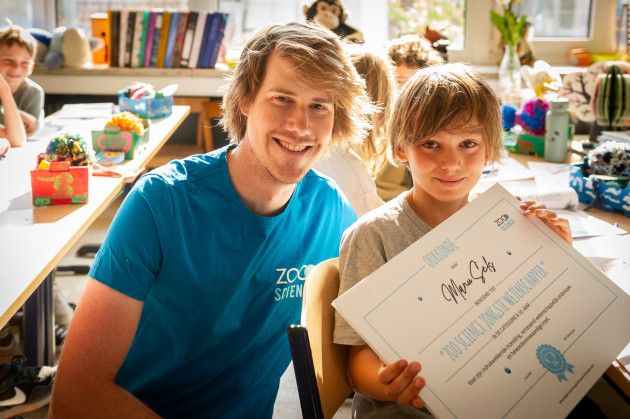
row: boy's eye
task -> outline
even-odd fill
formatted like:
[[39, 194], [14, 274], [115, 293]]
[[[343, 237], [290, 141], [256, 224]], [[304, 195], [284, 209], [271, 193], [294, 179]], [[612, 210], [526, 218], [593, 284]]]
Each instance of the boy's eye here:
[[326, 106], [322, 104], [316, 103], [317, 104], [313, 104], [312, 107], [318, 110], [325, 110], [326, 108]]
[[430, 149], [434, 149], [439, 147], [438, 143], [434, 141], [427, 141], [421, 144], [425, 148]]
[[477, 144], [475, 141], [471, 140], [466, 140], [461, 143], [461, 145], [462, 147], [467, 148], [471, 148], [476, 146]]

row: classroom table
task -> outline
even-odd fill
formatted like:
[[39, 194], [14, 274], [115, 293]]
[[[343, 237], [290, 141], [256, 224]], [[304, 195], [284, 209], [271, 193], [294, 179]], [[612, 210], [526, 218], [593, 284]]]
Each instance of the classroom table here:
[[[44, 207], [35, 207], [32, 203], [30, 172], [35, 167], [37, 155], [45, 151], [49, 138], [26, 142], [22, 147], [11, 149], [0, 162], [0, 251], [0, 327], [4, 326], [21, 306], [25, 306], [24, 351], [29, 365], [51, 365], [55, 364], [54, 327], [52, 301], [52, 274], [57, 264], [93, 222], [123, 191], [125, 186], [134, 181], [189, 114], [191, 109], [187, 106], [174, 106], [171, 116], [151, 121], [148, 147], [136, 157], [123, 163], [120, 168], [121, 177], [89, 176], [89, 201], [84, 204], [51, 205]], [[80, 132], [87, 143], [92, 142], [89, 132]], [[65, 127], [64, 132], [74, 133], [71, 127]], [[93, 129], [103, 129], [101, 124]]]
[[[604, 378], [610, 383], [614, 383], [618, 390], [625, 394], [626, 400], [630, 400], [630, 373], [621, 361], [615, 359], [604, 375]], [[630, 234], [630, 217], [624, 215], [619, 213], [603, 210], [597, 207], [592, 207], [585, 213], [614, 225], [618, 226], [627, 232], [624, 235]], [[545, 162], [544, 158], [538, 156], [510, 153], [508, 157], [512, 157], [520, 163], [527, 167], [528, 162], [532, 161], [539, 162]], [[580, 162], [584, 159], [579, 153], [569, 152], [565, 163], [571, 163]], [[573, 147], [579, 150], [582, 148], [579, 140], [586, 139], [578, 137], [573, 142]], [[578, 209], [584, 210], [586, 204], [580, 203]]]

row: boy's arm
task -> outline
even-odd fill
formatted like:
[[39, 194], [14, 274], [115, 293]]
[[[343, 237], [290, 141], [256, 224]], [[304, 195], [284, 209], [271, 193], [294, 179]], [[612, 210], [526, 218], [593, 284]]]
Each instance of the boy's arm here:
[[572, 244], [572, 232], [568, 220], [564, 218], [558, 217], [554, 211], [548, 210], [544, 204], [537, 203], [534, 201], [524, 201], [520, 206], [523, 211], [526, 218], [530, 218], [536, 215], [548, 226], [563, 238], [567, 243]]
[[117, 373], [128, 352], [137, 330], [143, 306], [143, 302], [127, 296], [93, 279], [89, 278], [76, 309], [64, 346], [55, 378], [49, 415], [50, 418], [99, 417], [107, 418], [116, 417], [152, 418], [159, 417], [141, 402], [114, 382]]
[[24, 125], [25, 131], [27, 135], [29, 135], [36, 131], [39, 125], [39, 121], [32, 115], [24, 111], [20, 110], [19, 109], [20, 116]]
[[24, 144], [26, 140], [26, 135], [25, 128], [18, 109], [13, 97], [10, 87], [2, 76], [0, 74], [0, 101], [2, 104], [4, 112], [4, 126], [0, 125], [0, 137], [4, 137], [8, 139], [12, 147], [18, 147]]
[[421, 408], [425, 405], [417, 395], [425, 384], [424, 378], [417, 376], [421, 368], [418, 362], [407, 363], [404, 359], [392, 364], [385, 365], [368, 345], [349, 347], [348, 371], [349, 377], [354, 389], [363, 395], [370, 398], [383, 401], [395, 401], [402, 405]]

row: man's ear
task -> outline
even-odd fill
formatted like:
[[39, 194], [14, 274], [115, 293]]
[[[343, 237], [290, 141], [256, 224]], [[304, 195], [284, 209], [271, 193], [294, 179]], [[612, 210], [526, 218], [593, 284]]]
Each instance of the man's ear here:
[[247, 103], [243, 100], [239, 101], [239, 108], [241, 112], [244, 116], [248, 116], [249, 110], [249, 103]]

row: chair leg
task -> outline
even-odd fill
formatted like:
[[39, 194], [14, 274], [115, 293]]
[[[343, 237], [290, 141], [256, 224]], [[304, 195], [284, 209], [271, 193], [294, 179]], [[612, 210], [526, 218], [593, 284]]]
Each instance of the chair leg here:
[[311, 348], [306, 328], [302, 326], [291, 325], [287, 331], [292, 356], [303, 419], [323, 419], [324, 417], [314, 369]]

